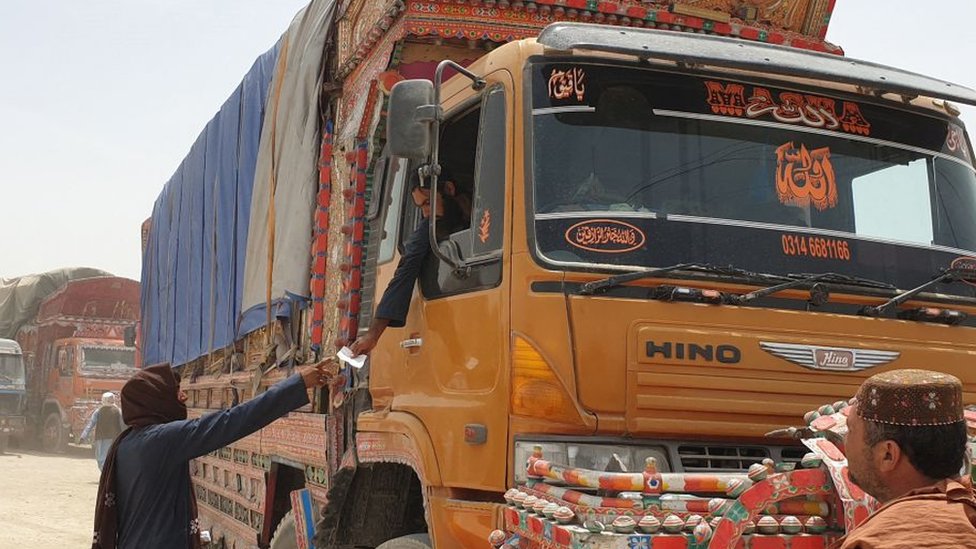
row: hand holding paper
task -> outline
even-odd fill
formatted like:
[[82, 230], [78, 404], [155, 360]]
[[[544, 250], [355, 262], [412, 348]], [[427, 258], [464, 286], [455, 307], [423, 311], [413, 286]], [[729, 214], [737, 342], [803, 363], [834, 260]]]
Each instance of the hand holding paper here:
[[336, 356], [343, 362], [357, 369], [362, 368], [365, 363], [367, 356], [364, 354], [356, 356], [353, 356], [352, 352], [346, 345], [337, 352]]

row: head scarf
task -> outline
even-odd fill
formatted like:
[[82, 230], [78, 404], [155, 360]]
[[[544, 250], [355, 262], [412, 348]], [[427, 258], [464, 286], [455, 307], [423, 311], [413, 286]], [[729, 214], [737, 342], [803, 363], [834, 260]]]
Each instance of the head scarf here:
[[106, 392], [102, 394], [101, 399], [102, 405], [109, 406], [115, 404], [115, 395], [110, 392]]
[[[187, 419], [187, 407], [179, 399], [179, 377], [167, 363], [145, 368], [132, 376], [123, 387], [121, 393], [123, 420], [129, 427], [116, 438], [106, 457], [100, 480], [96, 505], [93, 543], [91, 549], [116, 549], [118, 533], [117, 496], [115, 469], [118, 445], [135, 428]], [[190, 494], [191, 530], [191, 549], [200, 548], [199, 531], [197, 527], [197, 508], [191, 481]]]

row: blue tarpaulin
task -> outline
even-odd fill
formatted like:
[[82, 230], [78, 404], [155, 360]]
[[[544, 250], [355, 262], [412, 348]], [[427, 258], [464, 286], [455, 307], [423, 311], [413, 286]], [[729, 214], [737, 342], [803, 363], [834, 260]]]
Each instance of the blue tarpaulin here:
[[252, 190], [265, 108], [280, 46], [276, 45], [255, 62], [242, 82], [200, 134], [187, 156], [166, 185], [155, 203], [150, 223], [149, 237], [143, 259], [142, 286], [142, 348], [144, 364], [167, 362], [174, 365], [184, 364], [215, 349], [228, 346], [241, 336], [239, 320], [244, 283], [243, 277]]

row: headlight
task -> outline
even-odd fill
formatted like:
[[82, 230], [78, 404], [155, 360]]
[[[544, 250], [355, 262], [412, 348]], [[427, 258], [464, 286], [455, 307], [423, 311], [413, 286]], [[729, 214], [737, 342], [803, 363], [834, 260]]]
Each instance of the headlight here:
[[656, 446], [584, 444], [572, 442], [545, 442], [517, 441], [515, 447], [514, 478], [519, 483], [527, 481], [526, 465], [536, 446], [541, 446], [544, 459], [556, 464], [599, 471], [605, 471], [613, 456], [617, 456], [623, 466], [625, 472], [643, 472], [646, 458], [653, 457], [657, 460], [657, 469], [663, 473], [672, 471], [664, 446]]

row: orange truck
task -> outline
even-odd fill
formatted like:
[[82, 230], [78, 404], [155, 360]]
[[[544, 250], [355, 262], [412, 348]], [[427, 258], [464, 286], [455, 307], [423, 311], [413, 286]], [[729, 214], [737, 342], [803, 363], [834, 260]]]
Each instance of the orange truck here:
[[135, 342], [125, 342], [125, 330], [134, 330], [139, 314], [139, 283], [122, 277], [104, 276], [85, 278], [72, 278], [51, 290], [44, 275], [17, 287], [23, 302], [34, 301], [31, 316], [19, 325], [15, 338], [22, 350], [26, 373], [26, 413], [28, 429], [39, 441], [43, 449], [50, 452], [62, 451], [69, 442], [79, 443], [79, 437], [91, 415], [101, 403], [101, 395], [106, 392], [118, 393], [122, 385], [135, 370]]
[[967, 404], [976, 401], [971, 359], [976, 350], [976, 174], [972, 146], [953, 103], [976, 104], [976, 91], [927, 77], [850, 58], [824, 40], [833, 0], [661, 2], [566, 0], [384, 1], [312, 1], [273, 49], [259, 58], [166, 185], [145, 228], [141, 336], [144, 362], [180, 367], [193, 415], [233, 406], [282, 378], [293, 366], [327, 359], [364, 332], [421, 216], [410, 196], [415, 185], [455, 191], [430, 193], [432, 202], [468, 197], [462, 223], [445, 232], [430, 222], [429, 247], [403, 328], [389, 328], [362, 367], [345, 366], [308, 406], [191, 465], [202, 520], [213, 543], [229, 547], [543, 547], [634, 548], [822, 547], [865, 518], [874, 503], [845, 478], [841, 434], [846, 402], [866, 376], [892, 368], [931, 367], [962, 378]]

